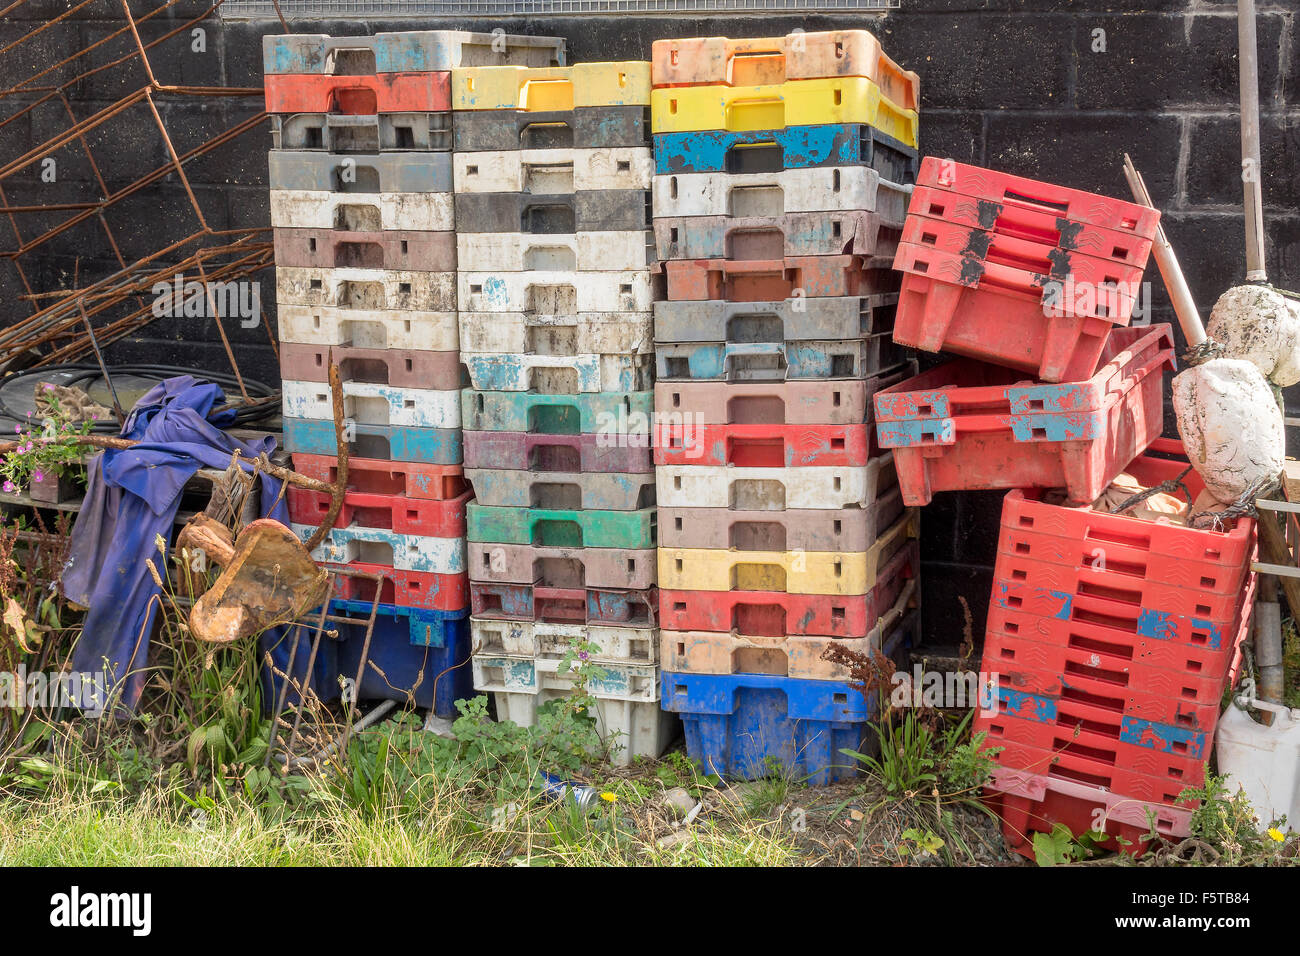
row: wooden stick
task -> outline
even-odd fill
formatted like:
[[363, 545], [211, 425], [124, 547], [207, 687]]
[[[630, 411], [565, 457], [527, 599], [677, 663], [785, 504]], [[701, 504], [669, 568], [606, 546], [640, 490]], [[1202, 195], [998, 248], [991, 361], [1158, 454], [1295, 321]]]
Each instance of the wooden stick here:
[[[1195, 347], [1205, 342], [1207, 338], [1199, 313], [1173, 249], [1167, 238], [1162, 225], [1159, 225], [1153, 247], [1158, 267], [1169, 294], [1183, 332], [1190, 347]], [[1136, 168], [1128, 155], [1124, 154], [1124, 172], [1136, 201], [1150, 208], [1155, 208], [1140, 172]]]
[[1240, 93], [1242, 168], [1246, 238], [1247, 282], [1267, 282], [1262, 201], [1262, 177], [1255, 0], [1238, 0], [1239, 79]]

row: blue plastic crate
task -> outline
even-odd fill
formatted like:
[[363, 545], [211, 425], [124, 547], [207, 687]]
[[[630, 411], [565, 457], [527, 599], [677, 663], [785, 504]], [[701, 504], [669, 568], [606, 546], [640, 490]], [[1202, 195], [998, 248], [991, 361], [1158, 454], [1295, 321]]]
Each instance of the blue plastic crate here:
[[[679, 714], [683, 722], [688, 755], [706, 771], [725, 778], [756, 779], [772, 773], [771, 763], [814, 786], [855, 776], [858, 761], [841, 753], [842, 749], [860, 750], [867, 725], [878, 709], [875, 698], [868, 700], [848, 682], [810, 680], [763, 674], [707, 675], [665, 672], [661, 674], [661, 707]], [[920, 613], [914, 609], [893, 627], [883, 652], [901, 666], [905, 653], [919, 633]]]
[[919, 167], [919, 151], [873, 127], [863, 124], [821, 124], [789, 127], [775, 130], [729, 131], [695, 131], [654, 134], [654, 152], [657, 174], [748, 171], [740, 160], [746, 148], [773, 144], [781, 150], [781, 168], [866, 165], [874, 168], [888, 181], [903, 184], [914, 183]]
[[[357, 694], [357, 701], [392, 700], [432, 710], [440, 717], [456, 718], [455, 700], [474, 697], [468, 608], [452, 612], [379, 604], [366, 665]], [[331, 601], [330, 614], [351, 617], [356, 623], [328, 624], [338, 629], [338, 640], [322, 639], [309, 686], [321, 701], [339, 701], [343, 679], [355, 680], [364, 643], [365, 625], [372, 607], [368, 601]], [[305, 679], [314, 628], [298, 627], [279, 640], [269, 636], [263, 639], [263, 651], [270, 651], [276, 672], [286, 672], [294, 639], [299, 643], [292, 676], [299, 684]], [[263, 683], [267, 713], [274, 705], [281, 686], [278, 674], [264, 668]], [[291, 707], [298, 702], [292, 683], [287, 702]], [[312, 621], [311, 611], [303, 619]]]
[[756, 779], [772, 773], [772, 762], [785, 772], [816, 786], [855, 775], [857, 762], [839, 752], [844, 748], [859, 750], [870, 711], [862, 694], [846, 682], [807, 680], [760, 674], [708, 675], [663, 672], [661, 676], [661, 706], [680, 715], [684, 723], [687, 753], [707, 772], [726, 778]]
[[[474, 697], [468, 608], [453, 612], [379, 605], [371, 640], [368, 661], [358, 688], [358, 701], [389, 699], [431, 710], [440, 717], [456, 718], [455, 701]], [[355, 679], [364, 643], [365, 624], [371, 607], [367, 602], [333, 601], [330, 612], [356, 618], [356, 623], [338, 625], [337, 668], [342, 678]]]

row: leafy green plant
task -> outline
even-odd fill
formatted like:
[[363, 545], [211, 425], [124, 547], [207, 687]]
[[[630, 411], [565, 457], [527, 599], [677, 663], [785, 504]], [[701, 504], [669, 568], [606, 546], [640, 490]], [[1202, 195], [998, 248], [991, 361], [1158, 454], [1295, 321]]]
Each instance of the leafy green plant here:
[[1183, 789], [1178, 799], [1199, 801], [1199, 805], [1192, 813], [1190, 824], [1191, 835], [1212, 847], [1222, 855], [1221, 863], [1236, 865], [1263, 852], [1271, 853], [1274, 849], [1258, 831], [1259, 819], [1244, 791], [1239, 788], [1234, 793], [1228, 790], [1225, 777], [1208, 773], [1202, 787]]
[[1033, 833], [1032, 844], [1038, 866], [1055, 866], [1088, 859], [1100, 852], [1100, 845], [1106, 841], [1108, 834], [1089, 831], [1076, 838], [1065, 824], [1057, 823], [1050, 833]]

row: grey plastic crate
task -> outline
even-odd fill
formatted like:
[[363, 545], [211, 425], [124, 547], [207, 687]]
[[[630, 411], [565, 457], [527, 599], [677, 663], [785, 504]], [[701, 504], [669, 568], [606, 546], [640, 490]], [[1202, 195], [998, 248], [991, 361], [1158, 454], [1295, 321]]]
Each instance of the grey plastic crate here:
[[568, 194], [538, 195], [527, 193], [458, 193], [455, 197], [456, 227], [460, 233], [524, 233], [538, 235], [599, 231], [635, 231], [648, 229], [650, 222], [650, 192], [646, 190], [584, 190]]
[[544, 472], [515, 470], [466, 468], [465, 475], [473, 486], [478, 504], [490, 506], [568, 510], [636, 511], [655, 506], [655, 474]]
[[859, 338], [831, 341], [732, 341], [708, 343], [656, 343], [656, 376], [658, 381], [777, 382], [786, 381], [863, 379], [895, 366], [906, 357], [904, 349], [894, 343], [890, 333], [883, 333]]
[[467, 152], [524, 149], [629, 147], [649, 147], [651, 125], [649, 107], [637, 106], [616, 107], [579, 107], [572, 110], [536, 112], [513, 110], [457, 111], [454, 115], [455, 148], [457, 152]]
[[318, 34], [270, 34], [263, 38], [264, 73], [269, 74], [372, 75], [378, 73], [411, 72], [443, 72], [462, 67], [509, 65], [532, 67], [565, 66], [566, 41], [560, 38], [454, 31], [403, 31], [379, 33], [369, 36], [330, 36]]
[[451, 151], [432, 151], [421, 153], [339, 154], [306, 150], [272, 150], [268, 155], [270, 188], [367, 194], [409, 192], [450, 192], [453, 187], [453, 167]]
[[859, 210], [845, 210], [756, 217], [711, 216], [657, 217], [654, 222], [656, 255], [658, 259], [771, 259], [789, 257], [853, 254], [871, 256], [894, 256], [901, 236], [902, 220], [886, 224], [876, 213]]
[[829, 341], [850, 339], [892, 332], [898, 297], [896, 293], [859, 297], [811, 297], [770, 302], [666, 301], [654, 303], [656, 344], [735, 342]]
[[332, 153], [374, 153], [380, 150], [399, 152], [446, 151], [452, 149], [451, 112], [433, 113], [393, 113], [374, 115], [348, 115], [305, 113], [286, 116], [272, 115], [272, 143], [275, 150], [316, 150]]

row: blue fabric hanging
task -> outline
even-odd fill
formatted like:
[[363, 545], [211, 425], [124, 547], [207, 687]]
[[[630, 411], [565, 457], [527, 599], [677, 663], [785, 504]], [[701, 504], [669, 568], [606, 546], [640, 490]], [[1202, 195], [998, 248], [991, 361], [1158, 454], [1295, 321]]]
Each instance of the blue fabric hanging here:
[[[235, 450], [248, 459], [273, 452], [277, 444], [271, 436], [246, 444], [223, 431], [235, 423], [235, 411], [225, 406], [225, 395], [220, 387], [185, 375], [161, 381], [138, 401], [123, 426], [120, 436], [140, 442], [128, 450], [107, 449], [93, 460], [88, 471], [87, 493], [72, 534], [62, 580], [64, 593], [73, 602], [88, 607], [82, 634], [73, 654], [73, 667], [84, 675], [104, 675], [94, 683], [100, 696], [98, 705], [134, 710], [144, 684], [150, 633], [158, 606], [159, 590], [145, 562], [150, 558], [161, 576], [169, 574], [168, 556], [159, 552], [155, 542], [160, 536], [169, 550], [183, 487], [201, 467], [226, 469]], [[260, 473], [262, 516], [289, 523], [279, 480]]]

